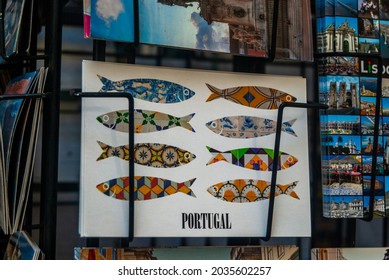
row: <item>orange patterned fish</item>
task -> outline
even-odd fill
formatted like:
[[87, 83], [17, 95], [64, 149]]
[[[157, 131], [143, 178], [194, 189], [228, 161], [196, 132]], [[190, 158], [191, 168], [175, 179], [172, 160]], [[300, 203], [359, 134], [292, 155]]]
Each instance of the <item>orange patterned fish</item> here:
[[[236, 179], [223, 182], [210, 186], [207, 190], [209, 194], [221, 200], [228, 202], [239, 203], [254, 202], [262, 200], [269, 199], [271, 186], [270, 182], [262, 181], [264, 180], [240, 179]], [[297, 185], [298, 181], [294, 182], [286, 185], [276, 184], [275, 189], [275, 196], [281, 195], [285, 194], [296, 199], [300, 199], [294, 189]]]
[[218, 98], [223, 98], [230, 101], [246, 106], [253, 108], [264, 109], [278, 109], [279, 105], [284, 102], [295, 102], [297, 99], [293, 96], [285, 92], [275, 89], [263, 87], [251, 86], [246, 86], [236, 87], [224, 89], [219, 89], [211, 85], [206, 84], [212, 93], [206, 101], [207, 102], [211, 101]]

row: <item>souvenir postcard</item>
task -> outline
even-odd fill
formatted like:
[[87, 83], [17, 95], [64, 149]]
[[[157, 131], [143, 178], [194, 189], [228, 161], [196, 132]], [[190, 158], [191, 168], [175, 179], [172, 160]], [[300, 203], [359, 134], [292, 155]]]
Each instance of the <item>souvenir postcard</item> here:
[[268, 10], [267, 6], [269, 2], [264, 0], [224, 1], [175, 1], [139, 0], [139, 13], [140, 23], [139, 27], [140, 43], [200, 50], [245, 55], [264, 57], [268, 57], [269, 53], [269, 43]]
[[103, 0], [86, 0], [84, 3], [84, 35], [91, 38], [115, 41], [130, 42], [134, 42], [134, 5], [133, 0], [113, 0], [109, 1]]
[[3, 56], [9, 57], [17, 53], [20, 36], [19, 34], [21, 29], [21, 23], [23, 12], [25, 0], [6, 0], [6, 5], [4, 13], [4, 39], [5, 43], [3, 52]]
[[389, 260], [389, 248], [381, 247], [367, 247], [363, 248], [313, 248], [311, 251], [311, 259], [314, 260]]
[[98, 248], [86, 247], [76, 247], [74, 250], [74, 259], [77, 260], [199, 260], [203, 259], [212, 260], [295, 260], [299, 259], [299, 248], [294, 245], [279, 245], [277, 246], [204, 246], [166, 247], [162, 248], [154, 247], [124, 248], [120, 248], [102, 247]]
[[357, 15], [357, 1], [353, 0], [334, 0], [334, 8], [335, 16], [354, 17], [358, 16]]
[[9, 242], [7, 246], [5, 255], [3, 260], [36, 260], [43, 259], [43, 254], [39, 247], [27, 232], [23, 231], [18, 231], [13, 234], [10, 238]]
[[[313, 61], [313, 49], [311, 7], [311, 1], [307, 0], [283, 0], [278, 2], [279, 11], [283, 11], [278, 14], [277, 28], [276, 32], [277, 36], [276, 43], [276, 48], [275, 59], [282, 59], [306, 61]], [[268, 13], [268, 25], [271, 26], [269, 23], [273, 17], [273, 13]], [[269, 30], [269, 43], [271, 40], [272, 30]], [[271, 7], [268, 3], [268, 10], [271, 11]]]
[[[306, 102], [306, 79], [296, 76], [278, 76], [140, 66], [136, 65], [83, 61], [83, 92], [128, 92], [134, 99], [135, 108], [133, 120], [129, 119], [127, 98], [84, 98], [82, 105], [82, 130], [80, 220], [80, 232], [82, 236], [128, 236], [128, 202], [129, 194], [128, 161], [133, 157], [135, 164], [135, 233], [137, 237], [264, 236], [266, 231], [270, 184], [272, 170], [278, 171], [272, 236], [310, 236], [310, 195], [307, 129], [306, 109], [286, 108], [281, 127], [282, 135], [279, 155], [274, 154], [274, 143], [278, 106], [283, 102]], [[135, 142], [133, 156], [128, 147], [128, 124], [130, 120], [134, 122]], [[276, 156], [279, 162], [277, 166], [272, 165]]]
[[[36, 137], [34, 133], [37, 124], [32, 124], [36, 118], [32, 116], [34, 113], [31, 100], [13, 99], [0, 101], [0, 109], [1, 143], [2, 179], [1, 198], [3, 202], [1, 211], [5, 216], [1, 224], [4, 233], [8, 234], [17, 231], [23, 222], [25, 207], [27, 189], [30, 183], [25, 177], [31, 173], [31, 153], [35, 146], [29, 145], [30, 141]], [[10, 81], [5, 91], [5, 94], [27, 94], [35, 90], [38, 84], [37, 80], [40, 74], [41, 70], [24, 74]]]
[[90, 16], [91, 10], [91, 0], [83, 0], [83, 15], [84, 33], [84, 37], [86, 38], [90, 38], [90, 20], [91, 14]]
[[[323, 171], [322, 175], [323, 191], [323, 212], [325, 217], [334, 218], [364, 218], [371, 214], [375, 217], [385, 217], [389, 215], [389, 206], [387, 202], [389, 197], [389, 186], [388, 182], [389, 168], [389, 134], [389, 101], [388, 62], [385, 58], [389, 56], [387, 34], [389, 27], [385, 1], [369, 0], [336, 0], [335, 5], [335, 28], [333, 37], [326, 35], [326, 41], [328, 45], [334, 44], [336, 52], [353, 53], [357, 56], [349, 56], [327, 57], [320, 60], [319, 75], [319, 99], [321, 103], [327, 104], [329, 109], [321, 112], [321, 138]], [[382, 77], [377, 77], [380, 70], [378, 58], [374, 57], [366, 57], [366, 55], [382, 56]], [[378, 142], [374, 144], [376, 123], [378, 127]], [[371, 193], [374, 188], [374, 205], [371, 205], [370, 199]], [[322, 45], [323, 37], [318, 36], [318, 45]], [[377, 156], [373, 159], [374, 151], [375, 145], [377, 150]], [[379, 101], [377, 97], [381, 90], [382, 97]], [[382, 87], [378, 88], [381, 81]], [[369, 213], [372, 208], [374, 213]], [[372, 163], [376, 165], [375, 170]]]
[[[13, 145], [11, 165], [16, 172], [14, 172], [13, 180], [9, 180], [8, 185], [8, 189], [13, 192], [13, 221], [13, 231], [16, 231], [23, 225], [25, 213], [27, 205], [27, 200], [30, 189], [32, 177], [32, 172], [34, 163], [36, 146], [41, 114], [42, 99], [37, 99], [35, 100], [29, 100], [24, 107], [25, 110], [19, 121], [17, 128]], [[43, 85], [47, 69], [41, 67], [37, 72], [37, 86], [36, 93], [43, 93]]]
[[330, 53], [335, 51], [334, 43], [335, 31], [335, 18], [332, 16], [324, 16], [326, 17], [317, 18], [316, 21], [316, 40], [317, 52], [320, 53]]

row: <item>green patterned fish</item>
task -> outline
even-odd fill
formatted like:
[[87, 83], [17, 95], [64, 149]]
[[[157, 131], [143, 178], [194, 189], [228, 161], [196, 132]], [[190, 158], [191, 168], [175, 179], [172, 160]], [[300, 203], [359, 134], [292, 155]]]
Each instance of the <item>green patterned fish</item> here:
[[[193, 117], [195, 113], [182, 117], [178, 117], [171, 115], [155, 111], [141, 110], [134, 110], [134, 133], [146, 133], [166, 130], [172, 128], [177, 127], [181, 127], [189, 130], [195, 132], [194, 128], [188, 123]], [[129, 115], [128, 110], [120, 110], [116, 111], [110, 112], [101, 115], [97, 117], [97, 121], [104, 125], [104, 126], [113, 130], [128, 133], [129, 125]]]
[[[210, 152], [212, 153], [213, 157], [207, 164], [208, 165], [221, 161], [225, 161], [238, 166], [254, 170], [265, 171], [273, 171], [273, 166], [274, 152], [272, 149], [260, 148], [241, 148], [223, 152], [214, 149], [210, 147], [207, 147]], [[284, 152], [280, 152], [278, 156], [278, 163], [277, 170], [281, 170], [286, 169], [294, 165], [298, 162], [297, 158]]]
[[[195, 155], [183, 149], [174, 146], [156, 143], [139, 143], [134, 145], [134, 162], [138, 164], [146, 166], [150, 166], [160, 168], [169, 168], [178, 167], [189, 163], [197, 157]], [[104, 143], [98, 140], [97, 142], [103, 151], [97, 159], [97, 161], [105, 159], [111, 157], [118, 157], [124, 160], [129, 160], [129, 145], [124, 145], [113, 147]]]

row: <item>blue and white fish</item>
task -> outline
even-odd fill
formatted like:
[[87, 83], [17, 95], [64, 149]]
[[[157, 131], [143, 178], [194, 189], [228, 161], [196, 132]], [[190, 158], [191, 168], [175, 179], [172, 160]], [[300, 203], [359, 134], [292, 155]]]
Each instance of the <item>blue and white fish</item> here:
[[123, 80], [117, 81], [113, 81], [109, 79], [99, 75], [98, 76], [103, 85], [99, 92], [110, 92], [114, 91], [119, 92], [127, 92], [135, 98], [151, 102], [158, 103], [166, 103], [168, 104], [182, 102], [189, 99], [195, 95], [195, 92], [188, 88], [184, 86], [171, 82], [163, 80], [155, 79], [150, 79], [144, 78]]
[[[248, 116], [228, 116], [211, 121], [205, 124], [208, 128], [215, 133], [222, 136], [232, 138], [253, 138], [272, 134], [276, 132], [277, 121], [272, 120], [258, 117]], [[295, 119], [282, 123], [281, 127], [281, 131], [285, 132], [296, 137], [297, 136], [292, 127], [296, 120]]]

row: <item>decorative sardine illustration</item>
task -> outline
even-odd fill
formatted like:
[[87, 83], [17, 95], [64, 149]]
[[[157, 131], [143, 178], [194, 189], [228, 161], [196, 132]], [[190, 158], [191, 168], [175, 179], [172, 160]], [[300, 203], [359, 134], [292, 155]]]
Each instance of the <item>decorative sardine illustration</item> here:
[[[146, 166], [150, 166], [160, 168], [171, 168], [180, 166], [189, 163], [197, 157], [195, 155], [183, 149], [174, 146], [157, 143], [139, 143], [134, 145], [134, 163]], [[97, 159], [97, 161], [111, 157], [118, 157], [124, 160], [129, 160], [129, 145], [124, 145], [113, 147], [104, 143], [100, 141], [97, 141], [99, 145], [103, 151]]]
[[[134, 179], [135, 186], [134, 187], [135, 201], [139, 201], [152, 199], [164, 197], [178, 193], [182, 193], [194, 197], [196, 197], [193, 191], [190, 189], [196, 178], [191, 179], [187, 181], [178, 183], [170, 180], [155, 177], [151, 177], [135, 176]], [[121, 200], [129, 200], [129, 176], [125, 177], [121, 177], [117, 178], [101, 183], [96, 186], [97, 190], [110, 197]]]
[[[194, 113], [186, 116], [180, 117], [176, 117], [172, 115], [166, 114], [160, 112], [144, 110], [134, 110], [134, 133], [146, 133], [160, 131], [165, 130], [176, 127], [181, 127], [189, 130], [195, 132], [193, 128], [189, 123], [195, 114]], [[128, 110], [120, 110], [118, 111], [108, 112], [97, 117], [97, 121], [98, 121], [102, 124], [108, 128], [118, 131], [128, 133], [129, 125], [128, 127], [129, 119], [129, 115]]]
[[[208, 193], [209, 193], [216, 198], [227, 202], [240, 203], [253, 202], [262, 200], [269, 199], [271, 186], [270, 182], [260, 180], [242, 179], [236, 179], [223, 182], [213, 185], [207, 189]], [[294, 189], [299, 181], [294, 182], [286, 185], [276, 184], [275, 189], [275, 196], [282, 195], [284, 194], [292, 197], [296, 199], [300, 199]]]
[[[223, 152], [214, 149], [210, 147], [207, 147], [210, 152], [212, 153], [213, 157], [207, 164], [208, 165], [221, 161], [225, 161], [234, 165], [254, 170], [265, 171], [272, 171], [274, 167], [273, 165], [274, 155], [274, 150], [265, 148], [241, 148]], [[284, 170], [294, 165], [299, 161], [296, 157], [280, 151], [278, 155], [278, 165], [276, 170]]]
[[293, 96], [285, 92], [270, 88], [253, 86], [246, 86], [236, 87], [224, 89], [219, 89], [211, 85], [206, 84], [212, 93], [206, 101], [207, 102], [211, 101], [218, 98], [223, 98], [230, 101], [246, 106], [254, 108], [265, 109], [278, 109], [279, 105], [284, 102], [295, 102], [297, 99]]
[[[273, 120], [258, 117], [248, 116], [228, 116], [211, 121], [206, 124], [207, 128], [217, 134], [225, 137], [242, 139], [243, 138], [252, 138], [269, 135], [275, 133], [276, 131], [277, 122]], [[298, 137], [292, 128], [292, 126], [297, 119], [293, 119], [293, 120], [282, 123], [281, 127], [281, 131], [285, 132], [296, 137]]]
[[168, 104], [182, 102], [194, 96], [195, 92], [184, 86], [168, 81], [156, 79], [150, 79], [144, 78], [123, 80], [117, 81], [113, 81], [109, 79], [99, 75], [97, 75], [103, 85], [99, 92], [109, 92], [113, 91], [120, 92], [127, 92], [135, 98], [151, 102], [158, 103], [166, 103]]

